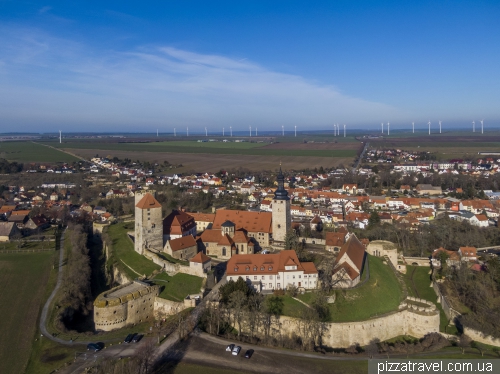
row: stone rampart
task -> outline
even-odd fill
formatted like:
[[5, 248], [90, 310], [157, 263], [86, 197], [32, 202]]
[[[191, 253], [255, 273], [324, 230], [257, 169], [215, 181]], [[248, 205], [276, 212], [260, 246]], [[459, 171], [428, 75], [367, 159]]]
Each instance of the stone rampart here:
[[454, 309], [452, 307], [450, 303], [446, 297], [441, 292], [439, 285], [436, 281], [432, 281], [432, 286], [438, 298], [438, 302], [442, 305], [443, 310], [445, 314], [449, 320], [453, 320], [457, 317], [460, 316], [460, 313]]
[[153, 317], [154, 299], [159, 293], [159, 286], [151, 285], [138, 281], [134, 281], [114, 288], [99, 295], [94, 302], [94, 321], [96, 330], [108, 331], [120, 328], [130, 324], [140, 323]]
[[163, 270], [168, 273], [173, 274], [179, 273], [183, 273], [200, 277], [205, 278], [207, 277], [207, 274], [201, 269], [194, 268], [189, 266], [185, 266], [177, 263], [172, 263], [168, 261], [161, 258], [158, 254], [145, 249], [144, 256], [152, 261], [156, 264], [162, 267]]
[[474, 341], [480, 342], [481, 343], [490, 345], [500, 347], [500, 339], [485, 334], [479, 331], [469, 328], [465, 326], [464, 329], [464, 334], [468, 336]]
[[430, 259], [427, 257], [403, 257], [403, 258], [406, 263], [406, 265], [412, 265], [419, 266], [430, 267]]
[[305, 243], [307, 244], [326, 245], [326, 240], [324, 239], [309, 238], [303, 237], [299, 237], [299, 242]]
[[[398, 311], [392, 312], [378, 317], [363, 321], [339, 323], [323, 323], [324, 332], [322, 340], [324, 345], [334, 348], [345, 348], [354, 344], [365, 345], [390, 339], [402, 335], [409, 335], [418, 338], [424, 337], [427, 333], [438, 332], [440, 323], [439, 313], [435, 305], [425, 300], [419, 299], [415, 299], [401, 304]], [[303, 321], [294, 317], [281, 316], [278, 321], [274, 323], [273, 330], [278, 331], [285, 335], [291, 336], [300, 332], [303, 325]], [[412, 301], [427, 305], [411, 305]]]

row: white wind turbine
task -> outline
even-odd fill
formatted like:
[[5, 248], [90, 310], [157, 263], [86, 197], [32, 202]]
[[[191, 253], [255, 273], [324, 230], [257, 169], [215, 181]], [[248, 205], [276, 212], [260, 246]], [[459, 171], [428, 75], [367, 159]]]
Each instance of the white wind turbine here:
[[207, 127], [205, 127], [206, 138], [208, 136]]
[[251, 130], [251, 126], [249, 126], [249, 128], [250, 138], [252, 135]]
[[282, 135], [284, 138], [284, 126], [282, 126]]
[[176, 137], [176, 128], [174, 128], [174, 137]]
[[232, 126], [230, 126], [230, 137], [232, 137]]
[[186, 131], [186, 135], [188, 138], [189, 134], [189, 130], [187, 126]]
[[385, 124], [381, 123], [382, 135], [384, 132], [384, 125]]
[[255, 129], [255, 136], [258, 136], [257, 126]]
[[484, 132], [483, 129], [483, 125], [484, 119], [480, 121], [481, 123], [481, 134], [485, 133]]
[[344, 137], [346, 137], [346, 125], [345, 124], [343, 125], [344, 129]]
[[472, 121], [473, 129], [474, 134], [475, 132], [475, 121]]
[[428, 126], [428, 130], [429, 136], [431, 134], [431, 130], [430, 129], [431, 123], [429, 119]]
[[440, 119], [439, 124], [439, 132], [441, 135], [442, 131], [442, 122]]
[[62, 132], [63, 131], [59, 130], [60, 136], [59, 135], [60, 145], [62, 142]]
[[414, 134], [414, 122], [412, 122], [412, 131]]
[[387, 134], [389, 137], [390, 133], [390, 124], [388, 121], [387, 126]]
[[223, 129], [222, 134], [224, 138], [224, 126]]
[[295, 126], [295, 137], [297, 136], [297, 132], [296, 129], [297, 131], [297, 126]]

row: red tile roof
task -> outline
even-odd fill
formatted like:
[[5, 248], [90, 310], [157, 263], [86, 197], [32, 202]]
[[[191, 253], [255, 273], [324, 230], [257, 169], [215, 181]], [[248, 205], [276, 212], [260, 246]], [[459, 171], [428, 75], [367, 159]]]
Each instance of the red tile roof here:
[[200, 252], [188, 261], [192, 262], [201, 263], [203, 264], [207, 262], [211, 261], [210, 257], [209, 257], [202, 252]]
[[191, 247], [195, 246], [197, 245], [195, 240], [193, 236], [191, 235], [187, 235], [189, 236], [186, 236], [170, 240], [169, 241], [170, 246], [173, 252]]
[[220, 209], [216, 211], [215, 219], [213, 225], [213, 229], [219, 229], [224, 222], [228, 220], [234, 223], [236, 230], [243, 228], [248, 232], [257, 232], [272, 233], [272, 212], [256, 212]]
[[136, 205], [137, 208], [142, 209], [161, 208], [161, 204], [149, 193], [146, 193], [144, 196]]

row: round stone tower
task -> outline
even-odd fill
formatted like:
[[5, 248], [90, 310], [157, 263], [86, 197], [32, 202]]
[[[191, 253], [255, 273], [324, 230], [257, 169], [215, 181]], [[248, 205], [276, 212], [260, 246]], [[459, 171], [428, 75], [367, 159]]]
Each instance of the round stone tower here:
[[287, 192], [284, 187], [284, 177], [280, 166], [279, 173], [277, 177], [278, 186], [272, 203], [272, 234], [275, 242], [284, 242], [287, 231], [291, 229], [290, 199]]

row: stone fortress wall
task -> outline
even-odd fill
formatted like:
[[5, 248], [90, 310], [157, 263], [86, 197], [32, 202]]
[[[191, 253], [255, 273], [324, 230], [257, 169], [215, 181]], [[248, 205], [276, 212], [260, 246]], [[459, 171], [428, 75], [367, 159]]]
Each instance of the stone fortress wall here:
[[116, 287], [99, 295], [94, 302], [94, 321], [96, 330], [108, 331], [120, 328], [130, 324], [134, 324], [142, 322], [153, 317], [153, 309], [155, 297], [159, 295], [160, 287], [156, 285], [152, 285], [136, 280], [135, 281]]
[[[439, 312], [434, 304], [425, 300], [409, 297], [399, 306], [399, 310], [382, 316], [363, 321], [340, 323], [324, 323], [325, 333], [323, 337], [323, 343], [327, 346], [334, 348], [345, 348], [354, 344], [365, 345], [382, 341], [396, 337], [400, 335], [410, 335], [417, 338], [420, 338], [431, 332], [439, 332], [440, 319]], [[282, 334], [290, 336], [300, 333], [303, 322], [299, 319], [291, 317], [281, 316], [277, 322], [281, 325], [280, 329]], [[274, 329], [278, 330], [278, 326], [274, 326]]]

